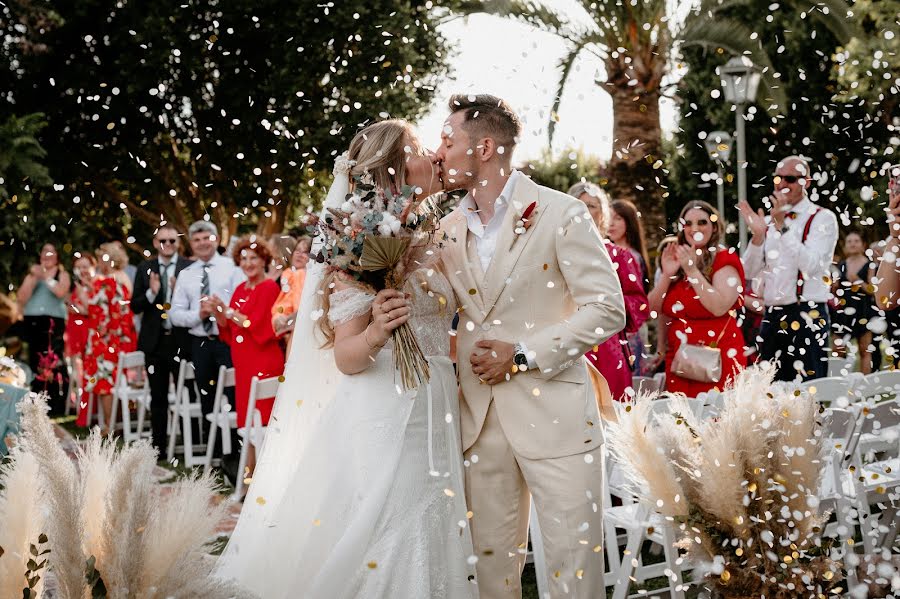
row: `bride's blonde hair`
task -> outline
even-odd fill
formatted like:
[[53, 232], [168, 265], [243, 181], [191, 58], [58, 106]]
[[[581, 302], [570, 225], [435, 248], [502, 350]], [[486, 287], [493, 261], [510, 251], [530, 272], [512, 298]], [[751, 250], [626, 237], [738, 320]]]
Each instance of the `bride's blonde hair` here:
[[[351, 187], [353, 184], [352, 177], [369, 174], [377, 187], [397, 191], [406, 183], [407, 161], [408, 157], [423, 155], [423, 150], [416, 137], [410, 124], [403, 119], [390, 119], [370, 124], [357, 133], [351, 141], [348, 149], [349, 159], [357, 162], [350, 171]], [[335, 273], [331, 273], [323, 278], [321, 285], [321, 304], [324, 316], [318, 320], [319, 327], [325, 338], [324, 348], [332, 347], [335, 340], [335, 332], [328, 319], [330, 304], [330, 295], [337, 280]]]

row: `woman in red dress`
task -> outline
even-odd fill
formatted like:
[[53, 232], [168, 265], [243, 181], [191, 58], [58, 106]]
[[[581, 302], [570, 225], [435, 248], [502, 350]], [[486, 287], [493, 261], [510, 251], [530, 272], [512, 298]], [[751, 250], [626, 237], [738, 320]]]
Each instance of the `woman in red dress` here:
[[632, 386], [633, 361], [629, 347], [628, 336], [636, 332], [647, 319], [649, 315], [648, 299], [644, 289], [641, 268], [631, 251], [606, 239], [611, 212], [609, 199], [605, 191], [593, 184], [579, 183], [571, 187], [568, 193], [584, 202], [601, 235], [604, 239], [605, 248], [614, 266], [621, 286], [626, 312], [626, 325], [623, 331], [588, 351], [585, 356], [605, 378], [613, 399], [620, 401], [625, 399], [626, 389]]
[[[735, 250], [721, 246], [722, 232], [720, 215], [711, 205], [701, 201], [691, 201], [684, 207], [679, 218], [681, 227], [677, 243], [670, 244], [663, 253], [661, 264], [663, 274], [658, 284], [649, 295], [651, 309], [661, 313], [668, 319], [666, 367], [666, 391], [679, 392], [691, 397], [714, 388], [723, 389], [746, 363], [744, 338], [740, 327], [742, 319], [742, 293], [745, 282], [741, 261]], [[719, 348], [723, 373], [717, 381], [695, 380], [673, 371], [673, 362], [682, 343]]]
[[[114, 425], [111, 421], [113, 396], [112, 391], [115, 384], [115, 376], [120, 352], [135, 352], [137, 338], [133, 313], [130, 308], [131, 292], [131, 282], [123, 270], [127, 260], [124, 250], [114, 244], [102, 244], [97, 251], [100, 275], [94, 279], [87, 297], [88, 335], [83, 359], [84, 393], [91, 393], [103, 410], [105, 426], [101, 431], [102, 436], [108, 434]], [[79, 415], [82, 425], [86, 425], [86, 416]]]
[[[89, 329], [88, 308], [88, 297], [96, 275], [97, 260], [91, 253], [77, 253], [73, 266], [73, 289], [69, 299], [65, 335], [65, 356], [71, 360], [72, 370], [72, 376], [83, 381], [83, 358], [87, 342]], [[85, 397], [67, 397], [67, 400], [75, 403], [77, 416], [76, 425], [87, 426], [87, 414], [80, 405], [83, 401], [87, 405]]]
[[[219, 299], [214, 313], [216, 317], [221, 339], [230, 345], [235, 372], [235, 400], [239, 426], [245, 426], [247, 416], [250, 387], [253, 376], [262, 379], [281, 375], [284, 369], [285, 357], [272, 326], [272, 308], [280, 292], [278, 284], [266, 276], [266, 270], [272, 259], [272, 252], [263, 241], [253, 237], [240, 240], [234, 248], [233, 259], [248, 278], [236, 288], [227, 307]], [[268, 425], [275, 398], [257, 399], [255, 409], [261, 413], [263, 425]], [[251, 473], [255, 466], [255, 452], [252, 444], [249, 448], [247, 465]]]

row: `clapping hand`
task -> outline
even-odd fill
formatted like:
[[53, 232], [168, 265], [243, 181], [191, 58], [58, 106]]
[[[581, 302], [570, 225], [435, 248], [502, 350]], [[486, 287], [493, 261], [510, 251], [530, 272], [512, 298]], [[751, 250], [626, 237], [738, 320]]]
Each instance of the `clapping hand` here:
[[669, 245], [674, 249], [679, 264], [682, 270], [687, 274], [693, 274], [698, 270], [697, 263], [697, 257], [696, 250], [687, 245], [678, 245], [673, 244]]
[[161, 287], [161, 283], [159, 274], [155, 272], [151, 272], [150, 275], [149, 288], [154, 297], [159, 293]]
[[768, 227], [766, 220], [764, 211], [760, 209], [755, 213], [746, 200], [742, 200], [738, 205], [738, 209], [748, 228], [751, 232], [753, 237], [753, 243], [757, 245], [761, 245], [765, 237], [765, 233]]
[[661, 258], [661, 267], [664, 275], [670, 278], [674, 278], [681, 266], [676, 249], [678, 247], [676, 243], [671, 243], [664, 248]]

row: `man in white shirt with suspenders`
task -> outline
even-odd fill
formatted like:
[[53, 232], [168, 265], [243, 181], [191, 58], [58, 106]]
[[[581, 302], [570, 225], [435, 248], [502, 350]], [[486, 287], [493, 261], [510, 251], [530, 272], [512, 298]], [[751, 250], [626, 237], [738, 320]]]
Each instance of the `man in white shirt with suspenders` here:
[[751, 242], [744, 252], [742, 259], [747, 279], [763, 277], [765, 314], [758, 338], [760, 360], [778, 361], [776, 380], [788, 381], [797, 379], [806, 380], [827, 376], [830, 322], [827, 303], [830, 296], [830, 269], [838, 236], [838, 227], [835, 213], [812, 202], [806, 193], [812, 179], [809, 163], [801, 156], [789, 156], [778, 163], [774, 177], [774, 192], [769, 198], [769, 216], [761, 209], [755, 213], [745, 200], [738, 207], [752, 235]]

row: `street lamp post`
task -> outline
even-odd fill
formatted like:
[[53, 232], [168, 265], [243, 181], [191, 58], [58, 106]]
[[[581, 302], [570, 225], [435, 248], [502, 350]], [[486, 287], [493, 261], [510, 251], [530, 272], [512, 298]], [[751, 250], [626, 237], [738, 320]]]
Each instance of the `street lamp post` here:
[[[721, 81], [726, 101], [730, 102], [735, 105], [736, 125], [738, 196], [739, 202], [747, 200], [746, 167], [746, 150], [744, 109], [746, 105], [755, 101], [756, 96], [761, 77], [760, 73], [746, 56], [733, 57], [720, 69]], [[747, 249], [747, 236], [746, 225], [743, 219], [739, 218], [739, 236], [741, 252]]]
[[706, 149], [710, 158], [716, 163], [717, 169], [717, 207], [723, 222], [719, 224], [722, 231], [725, 231], [727, 220], [725, 212], [724, 193], [724, 163], [728, 161], [730, 155], [733, 139], [729, 133], [724, 131], [713, 131], [707, 135], [704, 141]]

